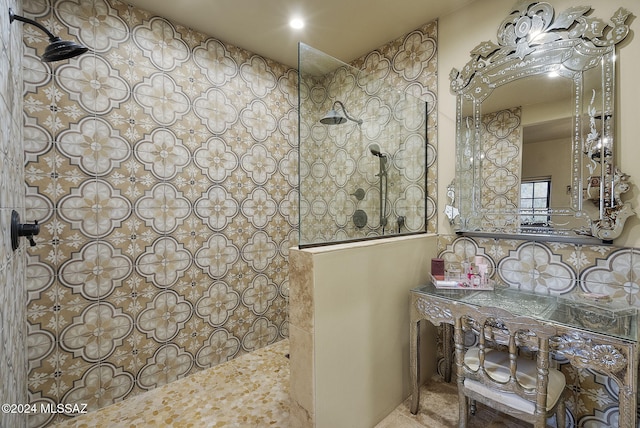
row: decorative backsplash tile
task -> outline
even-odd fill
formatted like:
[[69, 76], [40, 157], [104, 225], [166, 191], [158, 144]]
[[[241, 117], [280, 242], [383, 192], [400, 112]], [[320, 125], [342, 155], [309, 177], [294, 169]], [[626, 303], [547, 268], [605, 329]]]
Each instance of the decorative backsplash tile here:
[[[640, 288], [640, 269], [638, 265], [640, 254], [637, 249], [591, 244], [576, 244], [560, 242], [530, 241], [473, 237], [450, 235], [439, 235], [438, 250], [448, 269], [466, 260], [471, 262], [477, 254], [487, 260], [492, 278], [502, 284], [528, 292], [559, 295], [582, 291], [607, 294], [615, 301], [640, 307], [638, 292]], [[557, 361], [566, 377], [569, 388], [574, 391], [567, 405], [571, 418], [577, 426], [592, 426], [602, 427], [617, 426], [618, 412], [618, 387], [612, 379], [591, 370], [575, 368], [559, 355]]]

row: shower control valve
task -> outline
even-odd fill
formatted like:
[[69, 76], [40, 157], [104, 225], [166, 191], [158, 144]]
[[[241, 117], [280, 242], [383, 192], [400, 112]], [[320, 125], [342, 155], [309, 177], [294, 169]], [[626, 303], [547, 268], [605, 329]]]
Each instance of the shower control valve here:
[[34, 235], [38, 235], [40, 231], [40, 226], [36, 219], [33, 224], [24, 223], [20, 223], [20, 217], [18, 213], [13, 209], [11, 220], [11, 235], [12, 249], [15, 251], [19, 246], [19, 237], [22, 236], [26, 237], [29, 240], [30, 246], [35, 246], [36, 243], [33, 237]]

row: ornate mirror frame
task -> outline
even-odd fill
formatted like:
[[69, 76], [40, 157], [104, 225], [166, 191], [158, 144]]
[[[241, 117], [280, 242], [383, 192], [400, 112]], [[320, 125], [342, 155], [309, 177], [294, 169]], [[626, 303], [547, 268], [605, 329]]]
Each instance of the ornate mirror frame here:
[[[630, 204], [619, 197], [630, 188], [628, 177], [614, 165], [614, 142], [615, 48], [629, 33], [628, 19], [630, 12], [620, 7], [611, 18], [611, 25], [590, 15], [591, 6], [572, 7], [556, 15], [553, 7], [548, 2], [524, 0], [517, 3], [500, 25], [497, 34], [497, 44], [491, 41], [481, 43], [471, 51], [471, 59], [460, 72], [454, 68], [450, 75], [452, 91], [457, 94], [456, 155], [456, 178], [447, 193], [452, 203], [444, 210], [458, 232], [487, 232], [495, 234], [529, 234], [571, 237], [588, 236], [608, 242], [619, 236], [628, 217], [635, 214]], [[569, 207], [545, 207], [542, 213], [549, 221], [542, 227], [526, 227], [520, 219], [532, 213], [520, 207], [519, 192], [516, 204], [498, 203], [489, 206], [482, 201], [483, 171], [483, 103], [496, 88], [529, 77], [538, 77], [553, 72], [572, 82], [573, 110], [571, 148], [571, 183], [566, 189], [571, 198]], [[600, 69], [599, 85], [593, 89], [585, 85], [585, 72]], [[597, 214], [590, 215], [583, 209], [588, 202]], [[472, 113], [463, 112], [463, 104], [472, 104]]]

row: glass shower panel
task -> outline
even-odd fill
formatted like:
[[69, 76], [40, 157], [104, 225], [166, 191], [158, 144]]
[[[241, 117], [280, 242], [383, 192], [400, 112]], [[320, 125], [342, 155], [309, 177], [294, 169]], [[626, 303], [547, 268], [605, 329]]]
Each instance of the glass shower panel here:
[[299, 44], [299, 163], [300, 247], [426, 232], [427, 146], [426, 136], [427, 118], [427, 104], [406, 92], [395, 89], [374, 75], [357, 69], [304, 44]]

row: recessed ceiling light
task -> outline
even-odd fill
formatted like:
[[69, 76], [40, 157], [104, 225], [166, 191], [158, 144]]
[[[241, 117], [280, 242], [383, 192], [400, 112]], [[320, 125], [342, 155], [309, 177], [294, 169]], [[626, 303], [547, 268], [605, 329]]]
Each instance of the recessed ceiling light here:
[[304, 27], [304, 21], [300, 18], [294, 18], [290, 20], [289, 24], [291, 28], [296, 29], [300, 29]]

